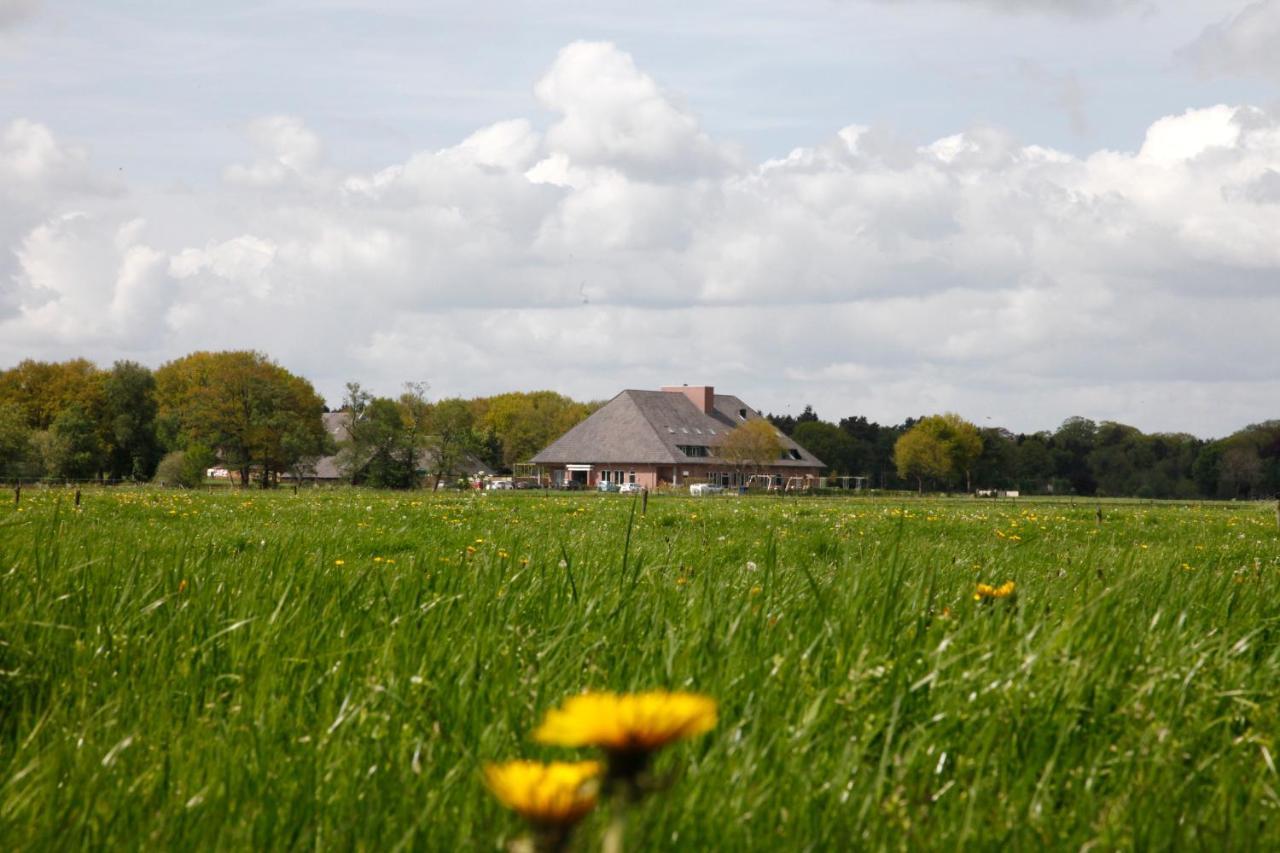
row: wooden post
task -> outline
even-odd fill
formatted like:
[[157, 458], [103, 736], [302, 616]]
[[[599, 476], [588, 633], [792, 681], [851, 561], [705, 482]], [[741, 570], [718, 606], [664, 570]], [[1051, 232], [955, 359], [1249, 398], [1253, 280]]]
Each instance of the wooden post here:
[[15, 492], [14, 496], [15, 502], [15, 507], [20, 506], [21, 496], [21, 481], [15, 483]]
[[[647, 513], [648, 488], [644, 488], [642, 491], [642, 517]], [[1278, 519], [1280, 519], [1280, 501], [1278, 501], [1278, 507], [1277, 509]]]
[[1103, 516], [1102, 509], [1099, 503], [1096, 510], [1096, 525], [1101, 526], [1103, 520]]
[[81, 491], [78, 486], [75, 493], [75, 497], [74, 504], [77, 509], [81, 506]]

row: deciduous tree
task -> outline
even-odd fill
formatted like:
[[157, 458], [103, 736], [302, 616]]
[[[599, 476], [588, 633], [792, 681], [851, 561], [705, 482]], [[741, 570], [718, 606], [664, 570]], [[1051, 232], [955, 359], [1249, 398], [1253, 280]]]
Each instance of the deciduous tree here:
[[726, 437], [720, 447], [719, 451], [722, 458], [741, 469], [757, 470], [777, 462], [782, 451], [783, 445], [776, 427], [765, 418], [752, 418], [734, 428]]
[[260, 353], [245, 351], [195, 353], [164, 365], [156, 374], [161, 430], [175, 450], [197, 441], [214, 449], [223, 463], [241, 472], [241, 484], [247, 484], [252, 469], [257, 466], [264, 489], [275, 475], [288, 469], [303, 455], [318, 456], [333, 448], [321, 420], [325, 405], [308, 381], [290, 373]]
[[919, 492], [923, 493], [923, 482], [925, 478], [942, 480], [953, 471], [953, 459], [938, 423], [929, 418], [925, 418], [897, 439], [894, 448], [894, 460], [899, 476], [916, 480]]

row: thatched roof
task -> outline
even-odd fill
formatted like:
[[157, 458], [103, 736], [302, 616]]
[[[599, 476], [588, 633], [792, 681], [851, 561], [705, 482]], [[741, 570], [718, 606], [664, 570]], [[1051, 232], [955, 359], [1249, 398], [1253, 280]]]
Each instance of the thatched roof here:
[[[535, 456], [532, 461], [539, 464], [679, 464], [692, 462], [717, 464], [717, 458], [692, 457], [679, 450], [681, 446], [718, 447], [738, 424], [761, 418], [760, 414], [732, 395], [714, 394], [713, 412], [705, 413], [684, 394], [664, 391], [625, 390]], [[824, 467], [823, 463], [788, 437], [778, 433], [783, 450], [796, 450], [800, 459], [781, 459], [772, 464], [787, 467], [807, 468]]]

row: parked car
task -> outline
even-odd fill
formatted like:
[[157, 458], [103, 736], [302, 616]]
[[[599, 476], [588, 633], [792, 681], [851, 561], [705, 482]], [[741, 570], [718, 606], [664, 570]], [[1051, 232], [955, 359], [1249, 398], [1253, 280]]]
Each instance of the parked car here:
[[620, 484], [609, 482], [610, 481], [601, 480], [597, 486], [597, 490], [601, 492], [616, 492], [620, 491]]
[[536, 489], [541, 488], [541, 484], [532, 480], [519, 480], [514, 482], [514, 488], [519, 490]]
[[563, 480], [559, 487], [564, 490], [583, 490], [583, 485], [580, 481], [574, 480]]
[[724, 490], [723, 486], [709, 483], [700, 483], [690, 486], [690, 494], [694, 496], [703, 496], [721, 494]]
[[618, 490], [622, 493], [634, 493], [643, 492], [645, 489], [641, 484], [632, 482], [622, 484]]
[[514, 487], [510, 480], [492, 480], [487, 485], [487, 490], [510, 490]]

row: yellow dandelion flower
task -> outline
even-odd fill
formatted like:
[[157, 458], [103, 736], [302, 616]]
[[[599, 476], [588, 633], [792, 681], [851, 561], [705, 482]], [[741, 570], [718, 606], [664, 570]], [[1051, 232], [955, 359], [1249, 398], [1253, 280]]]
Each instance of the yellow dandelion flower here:
[[536, 826], [566, 826], [574, 824], [589, 812], [596, 804], [599, 776], [604, 768], [598, 761], [540, 763], [533, 761], [517, 760], [498, 764], [487, 764], [484, 769], [486, 783], [493, 794], [503, 805], [518, 813], [523, 818]]
[[341, 566], [345, 565], [345, 560], [340, 559], [336, 559], [335, 561], [334, 559], [334, 565], [337, 566]]
[[1008, 581], [998, 587], [982, 583], [977, 584], [975, 592], [973, 597], [975, 601], [981, 601], [985, 599], [998, 599], [1011, 597], [1015, 593], [1016, 586], [1013, 581]]
[[714, 699], [699, 694], [658, 690], [632, 694], [619, 694], [608, 692], [586, 693], [571, 697], [559, 709], [551, 710], [533, 736], [541, 743], [571, 747], [594, 746], [610, 752], [644, 752], [656, 750], [674, 741], [707, 732], [717, 723], [717, 705]]

